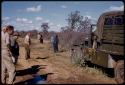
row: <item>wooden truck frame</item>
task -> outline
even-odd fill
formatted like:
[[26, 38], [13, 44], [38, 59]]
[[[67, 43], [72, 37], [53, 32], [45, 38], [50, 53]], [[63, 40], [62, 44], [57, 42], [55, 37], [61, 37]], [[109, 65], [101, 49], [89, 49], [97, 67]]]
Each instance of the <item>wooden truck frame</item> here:
[[[91, 37], [90, 37], [86, 40], [80, 45], [74, 45], [72, 46], [71, 55], [72, 59], [73, 59], [80, 56], [81, 58], [82, 56], [83, 61], [87, 60], [87, 59], [91, 62], [98, 65], [108, 68], [114, 68], [115, 78], [118, 83], [124, 83], [124, 22], [123, 20], [124, 16], [124, 12], [122, 11], [111, 11], [109, 12], [104, 13], [99, 17], [96, 27], [97, 25], [97, 28], [93, 34], [93, 36], [91, 32]], [[96, 46], [93, 46], [94, 45]]]

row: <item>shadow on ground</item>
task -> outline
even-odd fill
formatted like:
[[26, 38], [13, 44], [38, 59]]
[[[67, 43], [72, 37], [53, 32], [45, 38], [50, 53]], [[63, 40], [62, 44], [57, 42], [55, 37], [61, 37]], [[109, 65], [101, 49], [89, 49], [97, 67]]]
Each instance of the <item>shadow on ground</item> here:
[[46, 73], [48, 74], [40, 75], [35, 74], [37, 75], [33, 75], [33, 78], [31, 79], [26, 80], [26, 81], [15, 83], [16, 84], [47, 84], [47, 79], [48, 75], [54, 74], [52, 73]]
[[46, 59], [50, 57], [46, 57], [42, 58], [40, 57], [35, 58], [38, 59]]
[[22, 76], [27, 75], [30, 74], [28, 75], [35, 74], [40, 70], [38, 69], [45, 69], [45, 67], [41, 68], [39, 67], [42, 66], [47, 66], [45, 65], [33, 65], [35, 66], [31, 66], [31, 68], [26, 69], [22, 70], [18, 70], [16, 73], [16, 76]]

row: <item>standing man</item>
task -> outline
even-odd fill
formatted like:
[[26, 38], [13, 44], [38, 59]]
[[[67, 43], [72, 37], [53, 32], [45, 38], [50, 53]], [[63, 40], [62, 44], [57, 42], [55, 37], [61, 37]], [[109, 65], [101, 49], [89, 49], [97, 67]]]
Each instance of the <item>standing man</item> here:
[[30, 37], [31, 35], [29, 31], [25, 37], [25, 41], [24, 39], [25, 46], [24, 44], [25, 48], [25, 58], [28, 59], [30, 58], [30, 51], [31, 39]]
[[95, 34], [93, 37], [93, 44], [92, 48], [95, 49], [97, 49], [97, 36]]
[[43, 38], [42, 34], [38, 33], [38, 40], [41, 42], [39, 43], [43, 43]]
[[[12, 60], [10, 49], [10, 35], [12, 35], [14, 31], [14, 27], [10, 25], [6, 26], [7, 27], [3, 30], [2, 37], [2, 41], [1, 39], [2, 43], [2, 75], [1, 73], [2, 77], [1, 76], [2, 80], [2, 83], [5, 84], [5, 83], [8, 84], [13, 84], [13, 82], [15, 77], [16, 71], [15, 73], [15, 68], [14, 64]], [[8, 81], [5, 80], [6, 72], [5, 74], [6, 68], [9, 76]]]
[[39, 41], [40, 39], [40, 33], [38, 33], [37, 38]]
[[43, 43], [43, 37], [41, 33], [40, 38], [40, 43], [44, 44]]
[[57, 34], [55, 37], [55, 47], [57, 53], [58, 51], [58, 45], [59, 41], [58, 36]]
[[58, 52], [58, 44], [59, 40], [57, 35], [55, 34], [54, 34], [51, 36], [51, 40], [52, 46], [54, 50], [54, 52]]

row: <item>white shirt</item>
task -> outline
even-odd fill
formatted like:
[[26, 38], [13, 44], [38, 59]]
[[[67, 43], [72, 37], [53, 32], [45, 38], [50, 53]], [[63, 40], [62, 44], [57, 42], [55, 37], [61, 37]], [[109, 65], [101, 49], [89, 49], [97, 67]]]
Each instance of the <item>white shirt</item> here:
[[38, 41], [40, 38], [40, 34], [38, 34], [37, 38], [38, 36]]
[[51, 37], [51, 43], [55, 42], [54, 41], [54, 37], [52, 35]]
[[7, 49], [8, 48], [7, 45], [10, 44], [10, 37], [8, 33], [6, 32], [5, 34], [2, 30], [2, 49]]
[[30, 43], [30, 38], [28, 34], [27, 36], [26, 34], [24, 43], [29, 45], [30, 44], [29, 41]]

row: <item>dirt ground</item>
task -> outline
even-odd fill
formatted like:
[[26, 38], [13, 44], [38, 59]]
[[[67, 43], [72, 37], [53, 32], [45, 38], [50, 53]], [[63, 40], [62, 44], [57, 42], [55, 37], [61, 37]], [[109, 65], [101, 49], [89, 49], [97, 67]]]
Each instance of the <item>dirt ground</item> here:
[[107, 77], [107, 76], [96, 69], [88, 67], [82, 67], [72, 64], [70, 60], [70, 52], [65, 50], [60, 47], [59, 48], [60, 51], [58, 53], [54, 53], [51, 47], [51, 45], [49, 41], [44, 41], [43, 45], [42, 43], [41, 45], [37, 40], [33, 39], [32, 38], [31, 53], [31, 58], [27, 60], [25, 60], [24, 53], [25, 55], [25, 50], [22, 44], [23, 39], [19, 39], [20, 49], [20, 55], [18, 60], [18, 64], [16, 66], [17, 73], [16, 78], [14, 82], [16, 85], [16, 83], [20, 83], [28, 80], [33, 78], [34, 75], [40, 75], [45, 76], [46, 80], [48, 84], [116, 84], [114, 78]]

